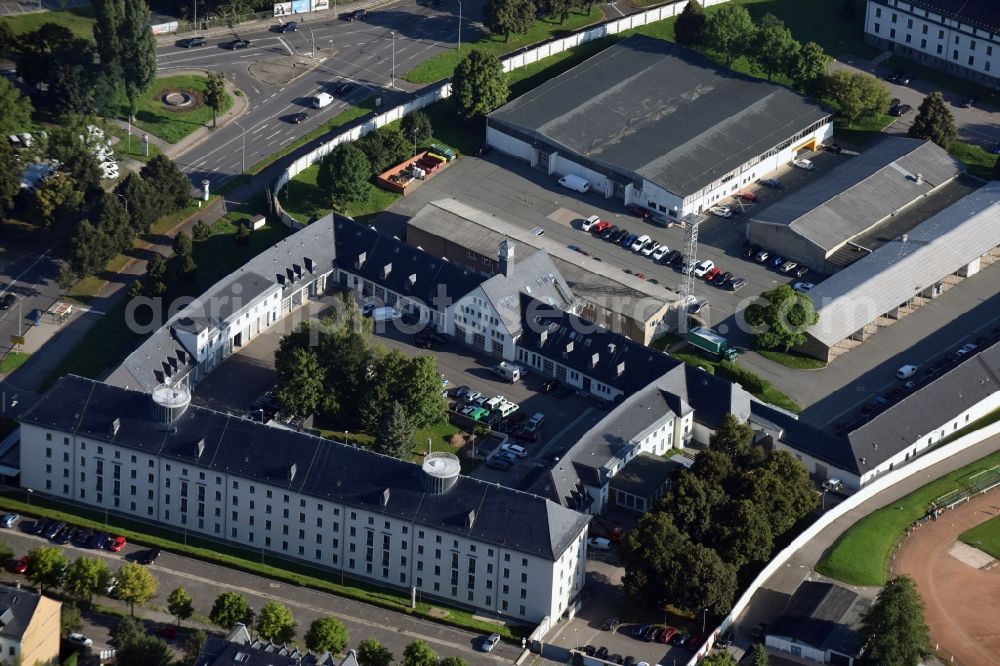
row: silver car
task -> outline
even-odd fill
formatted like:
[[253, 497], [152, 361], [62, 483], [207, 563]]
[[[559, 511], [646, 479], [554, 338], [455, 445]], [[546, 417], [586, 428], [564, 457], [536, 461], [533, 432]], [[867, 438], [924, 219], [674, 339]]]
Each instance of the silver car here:
[[481, 645], [481, 651], [486, 652], [491, 652], [500, 640], [500, 634], [494, 633], [484, 639]]

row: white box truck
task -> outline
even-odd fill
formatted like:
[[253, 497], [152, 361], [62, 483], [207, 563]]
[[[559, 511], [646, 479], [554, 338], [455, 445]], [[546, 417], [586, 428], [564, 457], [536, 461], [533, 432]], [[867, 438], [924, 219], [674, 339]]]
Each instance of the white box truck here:
[[311, 98], [310, 102], [312, 107], [317, 109], [321, 109], [331, 104], [334, 100], [333, 96], [325, 92], [321, 92]]

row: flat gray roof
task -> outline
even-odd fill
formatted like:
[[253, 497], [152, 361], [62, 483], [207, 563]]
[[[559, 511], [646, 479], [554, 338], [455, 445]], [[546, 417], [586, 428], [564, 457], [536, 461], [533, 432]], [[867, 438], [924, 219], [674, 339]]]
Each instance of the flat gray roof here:
[[600, 164], [611, 170], [629, 172], [643, 177], [678, 196], [692, 195], [743, 164], [789, 140], [793, 136], [832, 115], [819, 104], [784, 87], [728, 70], [702, 55], [672, 43], [642, 35], [632, 35], [511, 102], [489, 115], [489, 125], [507, 125]]
[[[781, 199], [752, 217], [752, 224], [787, 225], [798, 234], [828, 253], [872, 228], [875, 224], [924, 197], [932, 190], [957, 177], [963, 168], [958, 161], [932, 142], [903, 137], [886, 137], [856, 157], [850, 158], [790, 196]], [[917, 182], [916, 175], [921, 174], [921, 183]]]
[[827, 346], [832, 346], [857, 331], [880, 315], [901, 304], [946, 276], [1000, 244], [1000, 182], [994, 181], [967, 196], [915, 227], [902, 237], [896, 238], [819, 284], [809, 293], [819, 312], [819, 321], [808, 333]]

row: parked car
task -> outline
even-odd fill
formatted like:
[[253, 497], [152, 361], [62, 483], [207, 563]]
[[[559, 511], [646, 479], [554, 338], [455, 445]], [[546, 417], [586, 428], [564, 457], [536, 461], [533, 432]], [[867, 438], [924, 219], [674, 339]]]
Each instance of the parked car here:
[[496, 633], [493, 633], [483, 639], [480, 647], [481, 651], [486, 652], [491, 652], [498, 643], [500, 639], [500, 635]]
[[710, 208], [710, 212], [715, 215], [722, 218], [727, 219], [731, 217], [733, 213], [732, 213], [731, 209], [725, 206], [714, 206]]
[[646, 219], [652, 216], [652, 211], [648, 210], [648, 209], [633, 203], [634, 204], [629, 204], [626, 208], [627, 212], [630, 214], [643, 219]]
[[885, 80], [889, 82], [897, 82], [901, 76], [903, 76], [905, 72], [900, 69], [896, 69], [886, 75]]
[[486, 465], [487, 467], [501, 471], [506, 471], [512, 466], [512, 462], [505, 458], [494, 456], [487, 461]]
[[759, 199], [758, 195], [753, 192], [743, 192], [737, 195], [739, 199], [745, 202], [752, 203], [756, 203]]
[[705, 282], [710, 282], [722, 271], [717, 267], [713, 267], [703, 275]]
[[295, 21], [290, 21], [290, 22], [282, 24], [277, 27], [277, 32], [284, 34], [290, 32], [294, 32], [298, 31], [298, 23]]
[[672, 627], [665, 627], [663, 631], [658, 638], [658, 642], [665, 644], [668, 644], [671, 639], [678, 633], [678, 630]]
[[352, 22], [356, 20], [363, 20], [367, 17], [367, 13], [364, 9], [360, 9], [342, 15], [343, 19]]
[[12, 294], [8, 293], [0, 297], [0, 310], [8, 310], [16, 301], [16, 297]]
[[795, 269], [798, 265], [796, 261], [791, 260], [787, 260], [779, 266], [779, 271], [783, 273], [789, 273]]
[[492, 148], [489, 144], [482, 144], [478, 147], [477, 147], [473, 154], [477, 157], [481, 157], [491, 152]]
[[660, 262], [670, 251], [669, 246], [662, 244], [655, 248], [655, 249], [651, 254], [651, 258], [655, 261]]
[[889, 114], [895, 117], [900, 117], [908, 113], [912, 110], [911, 106], [906, 104], [902, 104], [891, 108], [890, 107]]
[[737, 291], [742, 288], [745, 287], [748, 282], [745, 278], [736, 278], [729, 283], [729, 289], [733, 291]]
[[731, 630], [727, 630], [719, 636], [715, 643], [716, 646], [720, 648], [726, 648], [732, 645], [734, 639], [734, 635]]
[[161, 553], [160, 548], [151, 548], [141, 552], [137, 557], [136, 561], [144, 565], [152, 565], [157, 560]]
[[795, 270], [794, 275], [799, 278], [804, 277], [808, 273], [810, 269], [805, 266], [800, 266]]
[[513, 439], [526, 443], [533, 443], [537, 442], [538, 436], [536, 432], [523, 429], [510, 434]]
[[66, 639], [69, 644], [78, 647], [88, 648], [92, 647], [93, 643], [92, 639], [88, 638], [82, 634], [73, 632], [69, 634]]
[[772, 257], [767, 261], [767, 265], [773, 268], [777, 268], [784, 263], [785, 259], [781, 255], [777, 255]]
[[654, 252], [658, 250], [661, 246], [659, 242], [655, 240], [653, 240], [648, 243], [640, 250], [641, 254], [648, 257], [652, 256]]
[[606, 221], [601, 220], [594, 225], [591, 229], [592, 233], [599, 236], [612, 227], [611, 223]]
[[594, 657], [601, 660], [605, 660], [609, 653], [608, 649], [604, 646], [600, 646], [596, 651]]
[[841, 145], [836, 143], [832, 143], [824, 145], [824, 150], [833, 154], [837, 154], [837, 155], [841, 154], [843, 149]]
[[5, 528], [12, 528], [19, 518], [19, 515], [15, 513], [8, 513], [0, 517], [0, 527]]
[[707, 274], [714, 267], [714, 263], [710, 260], [704, 260], [696, 265], [693, 272], [696, 277], [700, 278]]
[[518, 458], [523, 458], [527, 456], [527, 450], [522, 446], [515, 444], [507, 443], [502, 446], [501, 450], [510, 452]]
[[588, 547], [597, 550], [608, 551], [611, 547], [611, 542], [607, 538], [601, 537], [592, 537], [587, 540]]
[[749, 244], [744, 246], [743, 251], [743, 256], [746, 258], [753, 258], [756, 254], [762, 250], [761, 246], [754, 244]]
[[31, 558], [26, 555], [17, 560], [15, 560], [11, 568], [14, 573], [21, 574], [26, 574], [29, 570]]
[[809, 171], [814, 170], [815, 166], [811, 160], [803, 158], [798, 158], [793, 160], [792, 165], [798, 168]]
[[354, 89], [354, 84], [347, 82], [343, 82], [337, 86], [334, 90], [334, 95], [339, 96], [345, 96], [349, 93]]
[[594, 226], [601, 221], [599, 215], [592, 215], [585, 219], [581, 223], [581, 230], [587, 232], [591, 231]]
[[764, 263], [770, 256], [769, 252], [763, 249], [759, 251], [754, 255], [754, 260], [758, 263]]
[[772, 189], [781, 190], [783, 187], [783, 185], [779, 179], [768, 178], [766, 179], [762, 179], [758, 182], [764, 186]]
[[107, 548], [113, 552], [119, 552], [125, 547], [126, 543], [126, 538], [122, 536], [118, 536], [113, 539]]
[[731, 280], [733, 276], [732, 272], [727, 271], [725, 272], [720, 272], [714, 277], [713, 282], [716, 286], [722, 286]]
[[641, 638], [650, 627], [652, 625], [645, 624], [640, 625], [636, 625], [632, 630], [632, 636], [635, 638]]
[[635, 239], [630, 245], [631, 250], [635, 252], [641, 251], [647, 244], [651, 242], [651, 238], [647, 235], [642, 235]]
[[611, 616], [606, 619], [601, 628], [601, 630], [615, 632], [620, 626], [620, 619], [616, 616]]
[[629, 249], [638, 239], [638, 235], [630, 233], [624, 237], [620, 243], [622, 247]]
[[55, 522], [48, 525], [45, 530], [42, 534], [46, 539], [52, 539], [67, 525], [63, 522]]

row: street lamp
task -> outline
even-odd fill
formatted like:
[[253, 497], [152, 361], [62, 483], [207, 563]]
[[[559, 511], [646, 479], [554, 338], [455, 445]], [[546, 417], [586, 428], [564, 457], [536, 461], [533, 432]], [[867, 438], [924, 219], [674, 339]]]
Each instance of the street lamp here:
[[242, 172], [245, 173], [246, 172], [245, 161], [245, 148], [246, 144], [245, 139], [245, 128], [238, 122], [234, 120], [234, 124], [238, 126], [241, 130], [242, 144], [242, 161], [241, 159], [242, 167]]
[[390, 87], [395, 88], [395, 31], [391, 31], [392, 45], [392, 65], [391, 82]]
[[458, 43], [457, 50], [460, 51], [461, 49], [461, 38], [462, 16], [462, 12], [463, 8], [461, 0], [458, 0], [459, 8], [458, 33]]
[[30, 505], [31, 497], [34, 491], [30, 488], [26, 488], [27, 498], [27, 503], [30, 508]]
[[707, 608], [703, 610], [703, 622], [702, 631], [701, 633], [703, 637], [705, 633], [706, 620]]

